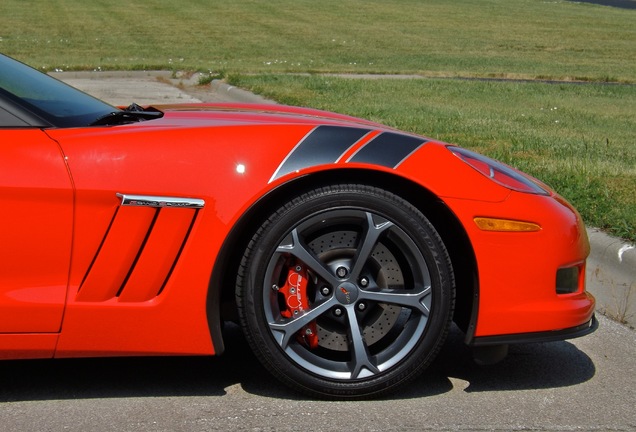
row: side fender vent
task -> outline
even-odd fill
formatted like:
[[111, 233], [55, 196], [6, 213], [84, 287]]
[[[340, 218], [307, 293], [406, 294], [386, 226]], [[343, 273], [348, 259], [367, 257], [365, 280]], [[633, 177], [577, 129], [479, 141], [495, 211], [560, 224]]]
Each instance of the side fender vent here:
[[156, 201], [162, 205], [136, 204], [127, 203], [122, 195], [122, 205], [117, 211], [98, 251], [80, 287], [76, 300], [86, 302], [100, 302], [116, 299], [120, 302], [143, 302], [155, 298], [162, 292], [176, 265], [201, 207], [165, 206], [165, 200]]

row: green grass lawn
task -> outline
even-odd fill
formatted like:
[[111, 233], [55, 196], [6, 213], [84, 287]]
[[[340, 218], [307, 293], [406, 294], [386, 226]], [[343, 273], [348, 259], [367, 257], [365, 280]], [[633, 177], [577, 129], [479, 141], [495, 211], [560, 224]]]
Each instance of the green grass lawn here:
[[373, 0], [238, 0], [226, 1], [204, 0], [148, 0], [131, 2], [96, 0], [1, 0], [0, 5], [0, 51], [36, 66], [48, 69], [222, 69], [231, 72], [329, 72], [420, 73], [429, 75], [539, 77], [567, 79], [636, 81], [636, 12], [573, 2], [534, 0]]
[[[356, 115], [470, 147], [523, 169], [552, 185], [578, 207], [588, 223], [628, 239], [636, 241], [636, 86], [598, 85], [607, 81], [636, 84], [636, 11], [564, 1], [526, 0], [269, 0], [227, 0], [146, 0], [137, 2], [66, 0], [1, 0], [0, 5], [0, 51], [43, 70], [153, 69], [210, 71], [227, 75], [235, 85], [244, 86], [285, 103], [311, 106]], [[420, 80], [351, 80], [320, 76], [288, 76], [292, 73], [334, 73], [417, 74], [431, 78]], [[584, 85], [448, 80], [439, 77], [477, 77], [576, 80], [597, 83]]]

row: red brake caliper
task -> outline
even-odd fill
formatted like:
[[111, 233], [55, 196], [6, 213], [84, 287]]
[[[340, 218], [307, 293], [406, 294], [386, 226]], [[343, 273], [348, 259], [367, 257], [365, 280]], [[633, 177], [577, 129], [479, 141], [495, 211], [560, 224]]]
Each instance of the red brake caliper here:
[[[296, 317], [305, 311], [309, 309], [309, 303], [307, 293], [308, 278], [307, 277], [307, 269], [301, 264], [298, 264], [290, 266], [285, 284], [279, 291], [285, 299], [286, 310], [281, 310], [281, 316], [288, 318]], [[317, 328], [315, 322], [311, 322], [302, 329], [297, 336], [299, 340], [308, 346], [309, 348], [314, 349], [318, 347], [318, 339]]]

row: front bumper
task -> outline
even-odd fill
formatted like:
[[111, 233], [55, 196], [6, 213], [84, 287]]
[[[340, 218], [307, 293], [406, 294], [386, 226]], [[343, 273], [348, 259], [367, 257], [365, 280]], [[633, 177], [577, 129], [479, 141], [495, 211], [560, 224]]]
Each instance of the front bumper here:
[[469, 345], [476, 347], [494, 346], [499, 345], [527, 343], [540, 343], [558, 341], [581, 337], [592, 333], [598, 329], [598, 321], [593, 314], [592, 318], [587, 322], [578, 326], [566, 329], [542, 332], [538, 332], [493, 336], [477, 337], [468, 342]]
[[[512, 192], [505, 200], [497, 203], [445, 198], [446, 203], [463, 223], [474, 250], [477, 264], [478, 290], [473, 321], [467, 335], [467, 343], [496, 344], [525, 340], [562, 339], [581, 333], [593, 331], [595, 300], [585, 289], [584, 272], [580, 272], [582, 278], [578, 289], [571, 293], [563, 294], [557, 292], [557, 273], [559, 269], [576, 266], [583, 268], [589, 252], [589, 244], [584, 226], [578, 213], [564, 200], [557, 196], [543, 196]], [[527, 221], [539, 224], [542, 228], [536, 232], [500, 232], [484, 231], [478, 228], [474, 221], [474, 217], [496, 217], [504, 219]]]

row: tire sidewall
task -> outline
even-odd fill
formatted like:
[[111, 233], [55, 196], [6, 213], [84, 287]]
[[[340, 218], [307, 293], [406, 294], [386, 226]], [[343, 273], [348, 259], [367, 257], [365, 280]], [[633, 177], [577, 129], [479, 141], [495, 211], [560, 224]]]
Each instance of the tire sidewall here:
[[[243, 305], [239, 309], [248, 341], [261, 361], [280, 379], [295, 388], [322, 397], [326, 395], [345, 397], [363, 394], [368, 395], [383, 392], [419, 374], [435, 357], [448, 330], [453, 307], [454, 293], [452, 271], [446, 250], [437, 232], [420, 211], [398, 196], [380, 189], [359, 185], [340, 185], [312, 190], [293, 199], [267, 219], [254, 237], [251, 253], [245, 255], [246, 278], [242, 288]], [[370, 378], [345, 381], [333, 380], [316, 375], [297, 364], [289, 358], [275, 340], [268, 327], [263, 304], [263, 290], [267, 289], [264, 280], [271, 256], [275, 253], [277, 246], [290, 231], [308, 218], [326, 210], [350, 208], [373, 212], [395, 223], [414, 241], [428, 266], [432, 288], [431, 312], [425, 329], [412, 351], [397, 364], [385, 371]]]

